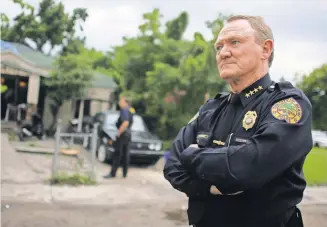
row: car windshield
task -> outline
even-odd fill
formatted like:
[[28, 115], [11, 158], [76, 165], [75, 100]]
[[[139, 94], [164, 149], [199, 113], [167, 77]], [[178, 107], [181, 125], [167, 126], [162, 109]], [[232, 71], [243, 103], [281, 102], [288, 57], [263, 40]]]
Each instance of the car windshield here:
[[[147, 132], [148, 130], [143, 120], [140, 116], [134, 114], [132, 127], [131, 129], [132, 131]], [[116, 123], [119, 117], [119, 113], [108, 113], [110, 114], [106, 114], [106, 118], [105, 120], [104, 127], [108, 129], [117, 129], [116, 127]]]

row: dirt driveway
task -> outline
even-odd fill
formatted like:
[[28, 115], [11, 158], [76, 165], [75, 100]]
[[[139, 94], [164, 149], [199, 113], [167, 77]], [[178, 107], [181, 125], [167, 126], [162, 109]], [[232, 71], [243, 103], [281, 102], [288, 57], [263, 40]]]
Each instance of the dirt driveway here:
[[[185, 212], [180, 208], [180, 204], [176, 203], [170, 203], [162, 204], [158, 202], [150, 204], [131, 204], [119, 206], [101, 205], [94, 206], [88, 205], [47, 204], [35, 203], [7, 203], [7, 209], [2, 205], [2, 227], [9, 227], [24, 226], [29, 227], [54, 227], [58, 226], [65, 227], [101, 227], [105, 226], [116, 227], [173, 227], [188, 226]], [[306, 227], [327, 227], [327, 205], [307, 205], [302, 207], [303, 216]]]

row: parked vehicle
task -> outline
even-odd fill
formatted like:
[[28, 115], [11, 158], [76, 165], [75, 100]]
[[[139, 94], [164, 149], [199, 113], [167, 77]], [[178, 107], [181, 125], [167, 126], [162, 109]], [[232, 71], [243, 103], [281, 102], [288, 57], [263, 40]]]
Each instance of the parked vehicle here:
[[[155, 135], [149, 131], [146, 125], [141, 116], [135, 114], [133, 118], [133, 123], [131, 129], [131, 142], [130, 146], [131, 162], [133, 163], [140, 162], [150, 164], [157, 162], [159, 158], [163, 156], [164, 152], [162, 150], [162, 141]], [[114, 151], [114, 145], [118, 129], [116, 127], [116, 122], [119, 116], [119, 111], [108, 111], [99, 113], [94, 116], [94, 123], [97, 122], [99, 123], [98, 134], [97, 159], [101, 162], [110, 162]]]
[[41, 116], [37, 113], [33, 113], [31, 117], [31, 120], [17, 121], [17, 132], [16, 130], [17, 136], [18, 136], [20, 141], [24, 141], [26, 138], [30, 138], [34, 136], [41, 140], [43, 139], [45, 135], [44, 130], [43, 124]]
[[312, 131], [313, 143], [315, 147], [320, 147], [327, 148], [327, 132], [323, 131], [314, 130]]

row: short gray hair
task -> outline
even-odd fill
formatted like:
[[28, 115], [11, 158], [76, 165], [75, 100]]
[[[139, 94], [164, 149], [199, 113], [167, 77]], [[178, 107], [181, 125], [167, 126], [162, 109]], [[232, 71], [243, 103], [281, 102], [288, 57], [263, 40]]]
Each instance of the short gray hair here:
[[[265, 23], [263, 18], [259, 16], [239, 15], [234, 15], [236, 16], [232, 16], [226, 20], [228, 21], [226, 22], [230, 22], [238, 20], [244, 20], [248, 21], [248, 22], [252, 28], [256, 31], [258, 40], [261, 42], [262, 42], [268, 39], [274, 40], [273, 34], [271, 28]], [[274, 47], [268, 61], [269, 67], [271, 67], [274, 57]]]

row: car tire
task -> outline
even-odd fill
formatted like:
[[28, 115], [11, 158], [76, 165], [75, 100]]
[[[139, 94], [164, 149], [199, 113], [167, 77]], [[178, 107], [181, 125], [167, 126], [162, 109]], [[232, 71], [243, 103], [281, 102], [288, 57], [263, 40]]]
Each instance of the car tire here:
[[315, 143], [315, 147], [319, 148], [320, 147], [318, 143]]
[[98, 161], [103, 162], [101, 163], [106, 163], [108, 161], [107, 152], [107, 148], [102, 142], [98, 148], [97, 153], [97, 157]]

